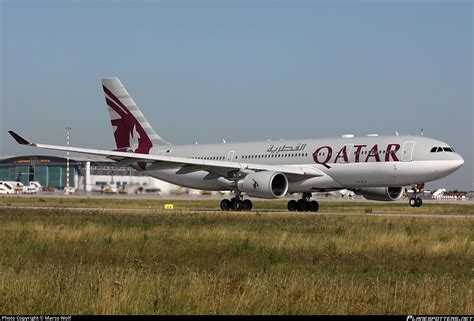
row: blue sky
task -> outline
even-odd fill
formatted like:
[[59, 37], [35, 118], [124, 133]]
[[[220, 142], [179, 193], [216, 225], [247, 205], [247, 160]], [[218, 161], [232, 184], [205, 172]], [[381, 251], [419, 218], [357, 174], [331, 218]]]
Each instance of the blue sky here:
[[364, 135], [372, 133], [392, 134], [396, 131], [405, 134], [417, 134], [422, 127], [426, 135], [450, 143], [467, 161], [458, 173], [430, 185], [473, 190], [473, 18], [472, 1], [106, 1], [6, 1], [1, 2], [1, 49], [0, 155], [29, 154], [38, 151], [15, 145], [5, 132], [12, 128], [39, 141], [57, 144], [64, 143], [64, 126], [72, 127], [72, 145], [113, 149], [114, 142], [100, 86], [100, 77], [119, 76], [157, 132], [166, 139], [176, 144], [250, 140], [309, 137], [336, 137], [346, 133]]

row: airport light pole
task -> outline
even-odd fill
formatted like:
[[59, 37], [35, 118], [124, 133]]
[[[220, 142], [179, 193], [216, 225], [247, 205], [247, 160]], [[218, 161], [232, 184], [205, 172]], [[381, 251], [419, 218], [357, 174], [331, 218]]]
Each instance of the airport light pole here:
[[[70, 178], [69, 171], [70, 159], [69, 157], [70, 153], [68, 149], [67, 153], [66, 164], [66, 187], [65, 194], [68, 195], [70, 194], [70, 185], [69, 176]], [[67, 147], [69, 147], [70, 134], [71, 128], [69, 127], [65, 127], [66, 133]]]

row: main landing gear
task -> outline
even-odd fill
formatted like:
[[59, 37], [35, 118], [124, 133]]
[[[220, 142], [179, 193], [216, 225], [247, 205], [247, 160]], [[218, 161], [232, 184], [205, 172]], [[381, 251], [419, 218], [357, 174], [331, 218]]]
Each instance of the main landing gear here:
[[237, 194], [234, 198], [230, 199], [223, 199], [220, 204], [221, 210], [226, 211], [251, 211], [252, 207], [252, 203], [249, 199], [243, 200], [243, 198], [241, 194]]
[[308, 192], [305, 192], [300, 200], [296, 201], [297, 200], [290, 200], [288, 203], [287, 207], [289, 211], [296, 211], [305, 212], [303, 211], [317, 212], [319, 208], [319, 204], [318, 202], [314, 200], [310, 200], [312, 194]]
[[414, 193], [414, 197], [411, 197], [409, 201], [409, 205], [412, 207], [421, 207], [423, 203], [422, 199], [419, 197], [417, 197], [417, 193], [419, 193], [423, 192], [424, 188], [424, 184], [423, 183], [421, 184], [415, 184], [412, 186]]

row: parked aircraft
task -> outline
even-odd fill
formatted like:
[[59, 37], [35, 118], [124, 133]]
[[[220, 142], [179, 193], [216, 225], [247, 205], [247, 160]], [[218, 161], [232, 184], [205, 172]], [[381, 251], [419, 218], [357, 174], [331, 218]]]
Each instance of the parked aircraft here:
[[[113, 151], [32, 143], [14, 132], [9, 132], [18, 143], [46, 149], [66, 151], [107, 157], [118, 162], [122, 166], [130, 166], [158, 179], [189, 188], [220, 191], [229, 190], [235, 192], [235, 198], [221, 200], [221, 210], [251, 210], [252, 202], [248, 199], [244, 199], [244, 195], [260, 198], [281, 198], [290, 193], [302, 193], [302, 199], [288, 201], [289, 211], [318, 211], [319, 203], [311, 198], [313, 192], [326, 192], [347, 189], [363, 195], [367, 200], [394, 201], [402, 196], [403, 186], [413, 185], [415, 191], [421, 192], [425, 183], [445, 177], [461, 167], [465, 160], [446, 143], [423, 136], [378, 136], [356, 137], [346, 134], [342, 138], [285, 140], [216, 144], [195, 144], [180, 146], [167, 142], [155, 132], [118, 78], [104, 78], [102, 84], [107, 108], [109, 112], [117, 149]], [[409, 201], [410, 207], [422, 206], [422, 200], [416, 194]]]
[[0, 194], [13, 194], [16, 192], [15, 189], [15, 185], [14, 185], [10, 182], [4, 181], [0, 181]]

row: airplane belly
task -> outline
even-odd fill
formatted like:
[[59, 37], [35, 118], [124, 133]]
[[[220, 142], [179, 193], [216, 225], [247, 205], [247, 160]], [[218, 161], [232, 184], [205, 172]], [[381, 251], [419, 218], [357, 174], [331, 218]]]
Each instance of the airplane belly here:
[[375, 187], [384, 186], [397, 186], [397, 179], [398, 171], [396, 166], [393, 165], [396, 163], [385, 163], [360, 163], [340, 164], [336, 164], [326, 173], [331, 176], [338, 182], [347, 187], [359, 187], [364, 186], [366, 187], [371, 186]]
[[405, 185], [410, 185], [414, 183], [428, 182], [436, 180], [441, 178], [450, 174], [451, 172], [447, 173], [443, 172], [443, 168], [444, 162], [436, 161], [414, 161], [412, 162], [402, 162], [397, 165], [397, 176], [396, 180], [400, 186]]
[[342, 164], [333, 166], [327, 173], [333, 177], [338, 182], [347, 187], [369, 187], [392, 186], [406, 186], [415, 183], [432, 181], [440, 178], [437, 169], [437, 165], [433, 162], [411, 161], [413, 162], [401, 162]]
[[[373, 162], [365, 163], [333, 164], [330, 169], [325, 170], [326, 175], [308, 178], [300, 180], [296, 179], [289, 179], [288, 193], [298, 193], [303, 192], [331, 190], [356, 187], [405, 186], [420, 182], [427, 182], [439, 179], [446, 174], [440, 170], [440, 163], [433, 161], [428, 162], [420, 161], [413, 161], [409, 162], [387, 162], [379, 163]], [[149, 169], [143, 172], [151, 176], [170, 183], [189, 188], [220, 191], [225, 190], [233, 190], [234, 186], [232, 182], [222, 177], [214, 178], [206, 171], [199, 171], [188, 173], [177, 173], [180, 168], [164, 168], [160, 169]]]
[[222, 177], [217, 178], [213, 179], [207, 179], [206, 177], [209, 173], [205, 171], [198, 171], [190, 173], [183, 174], [179, 174], [175, 173], [180, 169], [178, 168], [170, 168], [172, 169], [149, 170], [143, 172], [148, 175], [164, 181], [170, 183], [188, 188], [219, 191], [224, 190], [231, 190], [232, 186], [230, 181]]

